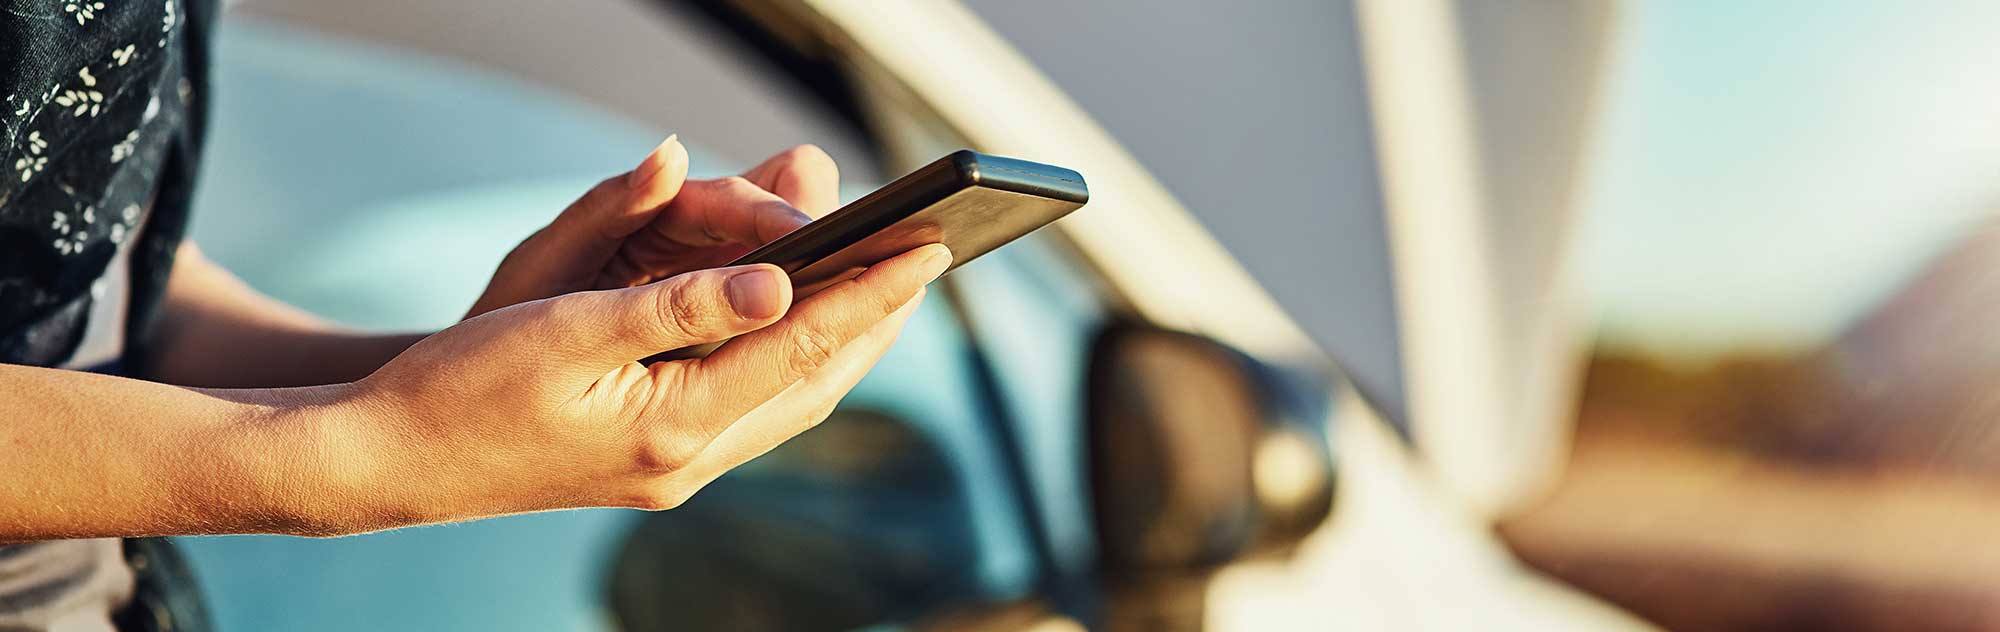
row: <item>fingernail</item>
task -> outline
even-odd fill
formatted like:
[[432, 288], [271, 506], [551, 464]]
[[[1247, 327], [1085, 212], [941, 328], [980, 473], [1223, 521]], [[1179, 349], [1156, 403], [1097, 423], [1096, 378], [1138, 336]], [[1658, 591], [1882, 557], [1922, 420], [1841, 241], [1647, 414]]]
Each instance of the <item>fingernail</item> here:
[[677, 133], [668, 136], [645, 154], [641, 160], [640, 167], [646, 166], [655, 156], [660, 154], [671, 145], [677, 143]]
[[667, 164], [665, 159], [655, 161], [653, 157], [661, 155], [669, 146], [678, 143], [677, 134], [671, 134], [643, 157], [640, 164], [627, 176], [628, 187], [633, 190], [640, 190], [655, 177], [658, 173], [666, 168]]
[[953, 256], [948, 247], [941, 244], [934, 244], [923, 247], [933, 251], [926, 255], [922, 263], [923, 268], [927, 271], [930, 280], [934, 280], [941, 276], [949, 267], [953, 260]]
[[775, 268], [761, 266], [733, 274], [725, 283], [725, 292], [732, 309], [739, 317], [750, 320], [766, 319], [777, 315], [781, 310], [782, 291], [779, 284], [784, 282], [779, 271]]

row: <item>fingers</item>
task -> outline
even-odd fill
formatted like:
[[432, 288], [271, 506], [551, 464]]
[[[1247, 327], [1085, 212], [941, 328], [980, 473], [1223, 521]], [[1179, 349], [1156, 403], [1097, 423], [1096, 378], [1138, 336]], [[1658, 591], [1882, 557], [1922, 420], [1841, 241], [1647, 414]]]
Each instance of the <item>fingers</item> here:
[[691, 182], [684, 186], [662, 215], [653, 222], [652, 231], [674, 243], [690, 246], [712, 246], [730, 244], [758, 246], [777, 238], [812, 220], [808, 216], [777, 195], [741, 177], [727, 177]]
[[694, 246], [732, 244], [759, 246], [787, 233], [837, 205], [838, 171], [831, 158], [814, 146], [804, 145], [779, 153], [741, 177], [687, 182], [689, 156], [676, 135], [670, 135], [632, 170], [600, 182], [553, 221], [548, 232], [566, 249], [578, 249], [608, 258], [622, 241], [648, 224], [674, 242]]
[[789, 317], [771, 326], [734, 339], [704, 359], [655, 365], [665, 378], [683, 385], [682, 400], [711, 413], [710, 418], [726, 425], [832, 361], [834, 355], [881, 320], [901, 308], [927, 284], [943, 273], [951, 261], [950, 251], [941, 245], [930, 244], [874, 265], [855, 278], [831, 286], [793, 308]]
[[903, 306], [874, 325], [834, 355], [819, 371], [787, 388], [780, 394], [732, 424], [708, 430], [720, 432], [706, 441], [706, 447], [683, 468], [674, 483], [697, 489], [728, 471], [761, 455], [824, 421], [838, 404], [871, 370], [895, 342], [907, 321], [923, 300], [924, 292], [920, 291]]
[[584, 376], [599, 377], [609, 370], [664, 351], [728, 339], [776, 322], [787, 310], [792, 298], [789, 280], [780, 268], [762, 264], [690, 272], [648, 285], [624, 289], [574, 293], [539, 302], [530, 317], [535, 319], [539, 348], [570, 361], [560, 364]]
[[563, 211], [549, 228], [569, 247], [584, 247], [609, 253], [627, 237], [653, 221], [663, 208], [676, 197], [686, 182], [689, 162], [688, 154], [676, 135], [670, 135], [650, 152], [633, 170], [604, 180]]
[[761, 246], [832, 210], [838, 199], [838, 170], [830, 157], [813, 145], [802, 145], [774, 156], [742, 176], [689, 183], [660, 220], [654, 223], [655, 231], [677, 243], [700, 246], [729, 244]]
[[721, 265], [789, 233], [813, 219], [802, 207], [823, 215], [837, 204], [838, 172], [831, 159], [815, 147], [807, 145], [783, 152], [739, 177], [689, 181], [679, 185], [664, 208], [634, 238], [626, 239], [611, 255], [599, 260], [600, 270], [591, 283], [594, 288], [632, 287], [683, 271]]
[[815, 145], [800, 145], [772, 157], [744, 174], [745, 178], [756, 185], [777, 195], [814, 218], [821, 217], [834, 210], [838, 204], [839, 175], [837, 166], [831, 157]]

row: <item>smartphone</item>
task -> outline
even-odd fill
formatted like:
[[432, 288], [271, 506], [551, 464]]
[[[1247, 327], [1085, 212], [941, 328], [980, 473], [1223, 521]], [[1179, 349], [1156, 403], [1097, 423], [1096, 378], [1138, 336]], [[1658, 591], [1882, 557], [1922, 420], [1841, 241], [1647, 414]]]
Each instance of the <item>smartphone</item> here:
[[[794, 303], [833, 284], [856, 276], [871, 265], [925, 244], [940, 243], [951, 249], [954, 269], [1083, 207], [1089, 196], [1085, 180], [1076, 170], [959, 149], [843, 207], [731, 262], [731, 266], [764, 263], [776, 265], [788, 273], [794, 286]], [[704, 356], [720, 343], [667, 352], [648, 361]]]

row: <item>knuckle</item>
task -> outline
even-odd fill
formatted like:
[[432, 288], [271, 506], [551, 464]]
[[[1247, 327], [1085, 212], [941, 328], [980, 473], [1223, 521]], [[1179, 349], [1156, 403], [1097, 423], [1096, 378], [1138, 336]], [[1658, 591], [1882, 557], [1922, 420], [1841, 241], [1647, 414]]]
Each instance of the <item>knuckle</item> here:
[[901, 308], [908, 300], [908, 295], [895, 289], [889, 288], [881, 288], [869, 293], [869, 304], [875, 309], [875, 313], [879, 316], [886, 316]]
[[635, 473], [646, 475], [663, 475], [675, 473], [687, 467], [701, 454], [705, 447], [673, 433], [654, 433], [640, 442], [633, 452], [632, 468]]
[[647, 372], [650, 379], [650, 389], [652, 393], [669, 394], [676, 397], [696, 390], [693, 381], [694, 373], [690, 371], [688, 364], [677, 362], [660, 362], [650, 365]]
[[785, 161], [789, 163], [796, 169], [833, 172], [837, 172], [837, 164], [830, 155], [817, 145], [811, 144], [802, 144], [785, 151], [782, 155]]
[[707, 304], [685, 283], [676, 283], [670, 288], [655, 294], [654, 316], [657, 320], [657, 331], [666, 339], [692, 340], [701, 338], [705, 333], [711, 320]]
[[829, 334], [822, 331], [807, 329], [803, 329], [793, 335], [792, 348], [784, 373], [788, 382], [804, 378], [812, 373], [831, 359], [840, 346]]

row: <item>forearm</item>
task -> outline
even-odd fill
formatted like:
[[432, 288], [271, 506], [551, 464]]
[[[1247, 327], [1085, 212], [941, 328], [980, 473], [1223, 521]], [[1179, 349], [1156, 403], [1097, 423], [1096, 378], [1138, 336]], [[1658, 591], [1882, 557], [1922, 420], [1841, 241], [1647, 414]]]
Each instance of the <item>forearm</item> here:
[[350, 331], [334, 327], [295, 327], [245, 320], [239, 316], [182, 311], [174, 316], [182, 325], [156, 335], [157, 344], [143, 375], [166, 383], [217, 388], [280, 388], [350, 382], [365, 377], [421, 338], [424, 334], [374, 334]]
[[420, 339], [424, 334], [371, 334], [344, 329], [260, 294], [189, 246], [184, 246], [176, 262], [152, 337], [152, 352], [140, 371], [147, 377], [169, 383], [203, 387], [264, 388], [343, 383], [364, 377]]
[[0, 364], [0, 473], [0, 542], [64, 538], [177, 534], [262, 533], [327, 534], [348, 531], [354, 515], [379, 504], [367, 495], [366, 467], [370, 462], [357, 420], [344, 416], [338, 405], [344, 386], [256, 391], [206, 391], [71, 371]]

